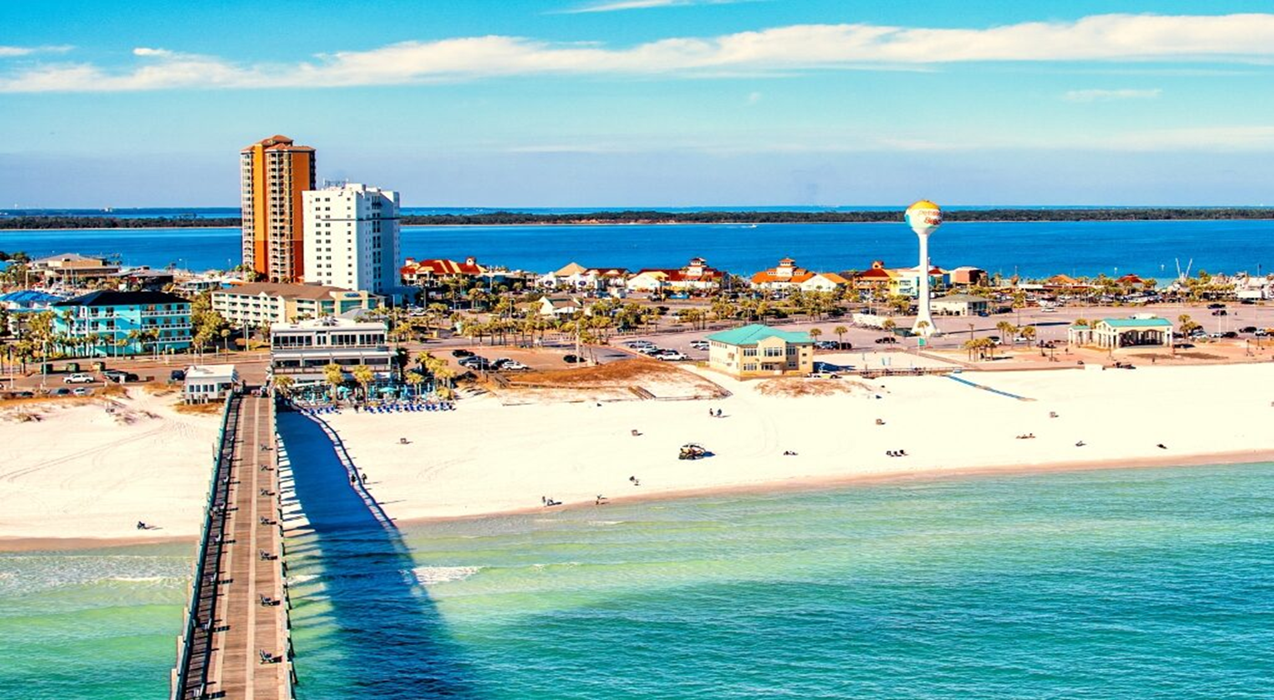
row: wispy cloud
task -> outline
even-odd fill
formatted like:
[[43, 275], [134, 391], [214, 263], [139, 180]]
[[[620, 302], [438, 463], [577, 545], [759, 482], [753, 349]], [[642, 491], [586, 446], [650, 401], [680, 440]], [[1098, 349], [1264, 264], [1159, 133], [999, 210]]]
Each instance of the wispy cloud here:
[[703, 38], [677, 36], [622, 48], [577, 43], [563, 44], [499, 35], [422, 42], [408, 41], [366, 51], [337, 52], [296, 64], [245, 64], [221, 57], [188, 54], [159, 48], [134, 49], [137, 65], [120, 70], [89, 63], [44, 63], [0, 76], [0, 92], [81, 91], [288, 87], [305, 88], [414, 84], [521, 75], [588, 75], [696, 77], [792, 73], [820, 69], [886, 69], [966, 62], [1054, 62], [1135, 60], [1145, 62], [1257, 63], [1274, 60], [1274, 13], [1212, 16], [1098, 15], [1071, 22], [1017, 24], [983, 29], [909, 28], [861, 24], [788, 26]]
[[1073, 102], [1087, 102], [1125, 100], [1155, 99], [1161, 96], [1163, 89], [1092, 89], [1072, 90], [1063, 94], [1062, 99]]
[[676, 7], [698, 5], [714, 5], [735, 4], [756, 0], [607, 0], [600, 2], [595, 2], [572, 8], [558, 11], [559, 14], [573, 14], [609, 12], [631, 10]]
[[0, 58], [29, 56], [30, 55], [45, 53], [66, 53], [74, 47], [66, 45], [28, 47], [8, 46], [0, 45]]

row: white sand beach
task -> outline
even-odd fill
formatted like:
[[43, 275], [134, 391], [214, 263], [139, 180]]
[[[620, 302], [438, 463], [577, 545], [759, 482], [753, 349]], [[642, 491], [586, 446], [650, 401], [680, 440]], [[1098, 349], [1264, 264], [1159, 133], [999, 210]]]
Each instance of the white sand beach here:
[[[741, 382], [706, 374], [734, 394], [717, 401], [634, 401], [505, 405], [492, 396], [464, 400], [457, 411], [443, 413], [343, 414], [327, 417], [392, 518], [409, 519], [467, 516], [541, 508], [541, 497], [591, 506], [599, 493], [611, 499], [661, 496], [743, 488], [765, 489], [897, 476], [969, 472], [1268, 460], [1274, 455], [1274, 364], [1090, 371], [965, 372], [959, 378], [1025, 398], [1012, 398], [938, 376], [883, 379], [851, 394], [792, 397], [762, 395], [759, 382]], [[680, 445], [697, 441], [716, 454], [700, 461], [677, 460]], [[890, 450], [905, 450], [906, 457], [887, 457]], [[709, 417], [709, 409], [722, 409], [723, 418]]]
[[[92, 540], [193, 538], [198, 535], [220, 418], [216, 415], [189, 415], [176, 413], [171, 406], [174, 396], [155, 396], [134, 388], [128, 398], [80, 399], [28, 403], [0, 410], [0, 549], [18, 540], [53, 538], [60, 540]], [[136, 530], [138, 520], [154, 525], [156, 529]]]
[[[464, 400], [454, 412], [371, 414], [349, 412], [327, 416], [391, 517], [401, 520], [464, 517], [543, 508], [540, 497], [591, 508], [599, 493], [611, 499], [646, 499], [733, 490], [762, 490], [962, 473], [1274, 460], [1274, 367], [1274, 363], [1094, 371], [965, 372], [959, 378], [1025, 398], [1012, 398], [942, 377], [903, 377], [871, 381], [849, 393], [821, 396], [764, 395], [761, 382], [740, 382], [704, 373], [733, 394], [717, 401], [639, 400], [565, 403], [559, 397], [513, 402], [492, 394]], [[0, 549], [80, 545], [197, 536], [219, 418], [175, 413], [171, 399], [136, 392], [110, 414], [99, 401], [72, 401], [6, 409], [0, 424]], [[698, 462], [677, 460], [680, 445], [697, 441], [716, 454]], [[40, 420], [17, 421], [17, 410], [39, 411]], [[137, 520], [157, 525], [159, 530], [137, 531]], [[709, 417], [709, 410], [721, 409], [725, 417]], [[885, 456], [904, 449], [906, 457]]]

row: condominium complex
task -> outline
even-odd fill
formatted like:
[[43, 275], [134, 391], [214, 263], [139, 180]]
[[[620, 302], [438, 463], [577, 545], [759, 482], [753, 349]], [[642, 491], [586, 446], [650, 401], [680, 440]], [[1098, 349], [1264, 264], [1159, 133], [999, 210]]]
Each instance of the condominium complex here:
[[343, 314], [356, 309], [370, 310], [383, 305], [383, 298], [363, 290], [357, 291], [327, 286], [303, 284], [248, 283], [213, 291], [211, 295], [211, 308], [232, 324], [241, 328], [258, 327], [274, 323], [291, 322], [301, 319], [315, 319]]
[[391, 294], [398, 287], [399, 233], [399, 193], [365, 185], [348, 183], [303, 193], [305, 282], [372, 292], [379, 295]]
[[313, 148], [295, 145], [292, 139], [277, 134], [241, 150], [241, 182], [243, 263], [252, 270], [273, 282], [293, 282], [302, 280], [305, 270], [303, 244], [302, 192], [315, 188], [315, 152]]

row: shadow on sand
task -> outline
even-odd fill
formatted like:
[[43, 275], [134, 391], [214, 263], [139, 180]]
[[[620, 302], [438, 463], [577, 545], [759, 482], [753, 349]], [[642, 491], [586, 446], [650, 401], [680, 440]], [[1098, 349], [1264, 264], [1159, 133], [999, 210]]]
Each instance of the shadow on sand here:
[[318, 617], [304, 619], [334, 630], [327, 638], [339, 659], [338, 668], [321, 670], [325, 677], [307, 683], [305, 649], [299, 646], [296, 651], [301, 693], [309, 684], [340, 691], [350, 697], [400, 698], [468, 698], [477, 696], [456, 650], [446, 638], [443, 621], [414, 573], [415, 563], [396, 528], [377, 516], [378, 505], [368, 502], [351, 486], [348, 474], [331, 440], [319, 425], [306, 416], [280, 408], [277, 426], [291, 464], [295, 497], [308, 520], [310, 533], [288, 538], [288, 555], [302, 555], [301, 567], [315, 569], [331, 608]]

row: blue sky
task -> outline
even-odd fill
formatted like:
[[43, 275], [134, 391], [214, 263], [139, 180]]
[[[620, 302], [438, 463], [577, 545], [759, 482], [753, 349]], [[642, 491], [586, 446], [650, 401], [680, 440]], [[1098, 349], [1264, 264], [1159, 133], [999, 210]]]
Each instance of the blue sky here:
[[357, 180], [400, 190], [407, 206], [650, 206], [895, 204], [924, 196], [949, 204], [1274, 204], [1268, 163], [1274, 148], [1274, 18], [1267, 2], [968, 2], [843, 0], [501, 0], [354, 3], [315, 1], [180, 3], [133, 2], [2, 3], [0, 19], [0, 206], [231, 206], [237, 204], [237, 151], [252, 141], [280, 132], [317, 149], [320, 178]]

